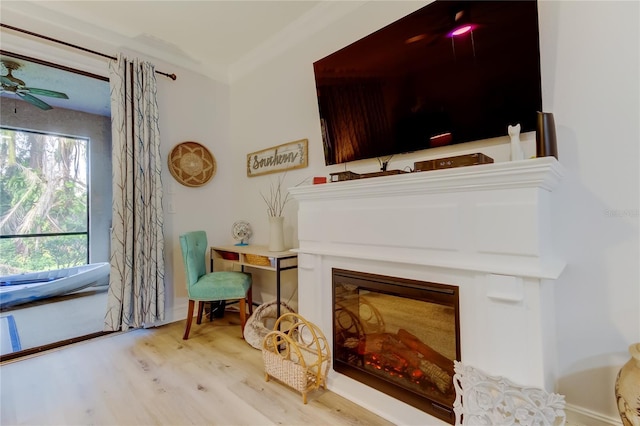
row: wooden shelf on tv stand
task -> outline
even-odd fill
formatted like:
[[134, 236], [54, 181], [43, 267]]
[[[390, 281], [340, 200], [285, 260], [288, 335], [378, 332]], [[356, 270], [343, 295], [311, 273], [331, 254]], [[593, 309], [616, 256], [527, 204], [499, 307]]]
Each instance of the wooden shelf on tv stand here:
[[[444, 158], [415, 162], [414, 165], [414, 172], [417, 172], [475, 165], [494, 163], [493, 159], [481, 153], [474, 153]], [[331, 178], [331, 182], [359, 179], [400, 174], [411, 173], [403, 170], [390, 170], [363, 174], [359, 174], [348, 171], [333, 173], [330, 174]]]
[[348, 171], [333, 173], [330, 174], [331, 178], [331, 182], [335, 182], [349, 180], [369, 178], [382, 176], [395, 175], [399, 174], [410, 173], [408, 171], [398, 170], [390, 170], [386, 171], [383, 171], [361, 174], [356, 173]]

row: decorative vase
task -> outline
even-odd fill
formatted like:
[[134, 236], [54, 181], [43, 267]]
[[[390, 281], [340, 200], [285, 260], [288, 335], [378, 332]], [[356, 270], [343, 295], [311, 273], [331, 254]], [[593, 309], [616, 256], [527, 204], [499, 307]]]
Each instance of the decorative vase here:
[[283, 227], [284, 217], [281, 216], [277, 217], [269, 216], [270, 234], [268, 250], [274, 252], [285, 251], [284, 240], [284, 232]]
[[536, 157], [553, 156], [558, 160], [558, 157], [555, 124], [553, 114], [548, 112], [537, 112], [536, 135]]
[[513, 161], [524, 160], [524, 154], [521, 145], [520, 136], [521, 126], [522, 125], [518, 124], [514, 126], [510, 125], [508, 127], [508, 133], [510, 137], [511, 155], [511, 160]]
[[620, 370], [617, 377], [615, 387], [615, 392], [618, 408], [622, 422], [624, 426], [640, 426], [640, 343], [636, 343], [629, 346], [629, 351], [631, 358]]

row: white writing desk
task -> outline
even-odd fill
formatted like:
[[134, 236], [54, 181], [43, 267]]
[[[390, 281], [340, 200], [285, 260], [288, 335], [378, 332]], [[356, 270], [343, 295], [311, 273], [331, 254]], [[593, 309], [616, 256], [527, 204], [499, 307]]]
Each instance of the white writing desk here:
[[272, 252], [268, 250], [267, 246], [253, 245], [232, 245], [230, 246], [212, 246], [210, 255], [211, 259], [211, 271], [213, 271], [214, 263], [215, 259], [221, 259], [232, 264], [240, 266], [242, 271], [247, 267], [273, 271], [276, 275], [276, 295], [277, 317], [280, 317], [281, 287], [281, 272], [287, 270], [298, 268], [298, 254], [292, 251]]

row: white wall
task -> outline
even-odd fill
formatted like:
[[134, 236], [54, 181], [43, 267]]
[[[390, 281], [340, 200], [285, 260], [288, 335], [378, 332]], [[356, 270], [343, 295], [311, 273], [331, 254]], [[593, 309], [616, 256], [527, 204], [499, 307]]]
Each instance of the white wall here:
[[[557, 213], [558, 246], [569, 266], [556, 284], [559, 380], [557, 390], [565, 395], [573, 411], [583, 415], [584, 424], [602, 424], [618, 418], [612, 393], [615, 374], [628, 357], [627, 346], [640, 340], [639, 240], [638, 236], [640, 115], [639, 100], [639, 2], [543, 1], [539, 2], [544, 108], [556, 116], [560, 161], [567, 170], [564, 184], [557, 193], [563, 209]], [[231, 87], [168, 63], [154, 60], [159, 70], [178, 73], [177, 82], [158, 77], [163, 157], [180, 141], [195, 140], [207, 146], [217, 158], [218, 174], [203, 188], [187, 188], [176, 183], [165, 168], [165, 207], [171, 195], [176, 212], [165, 216], [165, 228], [169, 318], [180, 319], [186, 315], [182, 267], [177, 236], [187, 230], [199, 228], [207, 230], [211, 243], [233, 243], [229, 231], [234, 220], [250, 220], [255, 232], [252, 243], [268, 243], [267, 215], [259, 191], [265, 191], [277, 174], [247, 178], [245, 166], [247, 153], [303, 138], [309, 138], [310, 167], [286, 173], [286, 183], [291, 186], [309, 178], [344, 170], [344, 166], [324, 167], [312, 62], [422, 6], [426, 2], [376, 1], [367, 3], [325, 29], [232, 83]], [[3, 23], [34, 29], [45, 34], [112, 54], [117, 48], [90, 36], [90, 29], [67, 21], [53, 25], [54, 16], [19, 16], [6, 12], [3, 5]], [[484, 152], [499, 161], [508, 159], [507, 137], [460, 148], [439, 149], [393, 158], [389, 168], [401, 169], [417, 160], [447, 156], [455, 152]], [[71, 66], [79, 63], [106, 70], [103, 60], [56, 50], [38, 43], [25, 50], [42, 59], [73, 57]], [[296, 205], [291, 202], [286, 213], [286, 243], [295, 247], [297, 235]], [[265, 300], [274, 294], [270, 276], [256, 275], [255, 300]], [[377, 160], [349, 163], [349, 170], [366, 172], [378, 169]], [[295, 297], [295, 278], [287, 277], [282, 298]], [[527, 154], [532, 154], [532, 135], [525, 135]], [[8, 38], [3, 31], [2, 47], [9, 50]], [[68, 28], [85, 28], [89, 33], [80, 34]]]
[[232, 164], [233, 160], [229, 135], [229, 87], [199, 74], [154, 60], [157, 69], [168, 72], [174, 72], [179, 76], [175, 82], [160, 76], [158, 83], [158, 102], [160, 111], [161, 153], [163, 158], [167, 158], [172, 148], [182, 141], [195, 141], [207, 147], [216, 159], [217, 171], [213, 178], [202, 187], [186, 187], [177, 182], [170, 174], [166, 162], [163, 167], [163, 175], [165, 218], [165, 248], [166, 274], [174, 291], [167, 290], [167, 294], [172, 294], [178, 299], [168, 302], [168, 313], [175, 316], [167, 321], [186, 318], [186, 290], [184, 282], [184, 272], [178, 236], [192, 230], [205, 230], [210, 243], [231, 242], [231, 228], [234, 218], [232, 211]]
[[[617, 371], [628, 358], [627, 346], [640, 340], [640, 304], [638, 258], [639, 176], [639, 45], [638, 23], [639, 7], [638, 2], [544, 2], [539, 3], [544, 110], [554, 112], [559, 142], [559, 158], [566, 170], [565, 182], [557, 194], [561, 208], [556, 217], [557, 246], [569, 265], [556, 284], [559, 379], [556, 390], [566, 395], [571, 410], [585, 423], [614, 422], [618, 418], [613, 395], [613, 385]], [[243, 166], [247, 153], [301, 138], [309, 138], [309, 168], [287, 173], [286, 179], [290, 186], [310, 176], [327, 176], [331, 172], [344, 170], [344, 166], [324, 167], [312, 62], [346, 45], [421, 6], [418, 2], [370, 2], [293, 48], [231, 84], [231, 136], [233, 151], [236, 212], [254, 224], [256, 241], [268, 242], [266, 215], [261, 205], [259, 190], [268, 187], [269, 177], [247, 178]], [[469, 152], [484, 151], [499, 161], [508, 159], [507, 137], [465, 148]], [[411, 165], [416, 158], [423, 159], [451, 155], [451, 148], [395, 157], [389, 167], [395, 169]], [[287, 210], [288, 242], [295, 246], [295, 205]], [[355, 171], [377, 171], [378, 163], [372, 160], [348, 164], [347, 169]], [[532, 152], [532, 135], [527, 135], [527, 154]]]
[[627, 347], [640, 339], [640, 298], [638, 221], [639, 217], [639, 78], [639, 2], [545, 2], [540, 5], [541, 17], [542, 70], [544, 86], [543, 105], [556, 116], [560, 160], [567, 169], [566, 183], [559, 193], [562, 209], [557, 222], [558, 243], [569, 266], [556, 285], [559, 362], [559, 391], [566, 394], [568, 403], [617, 418], [613, 392], [615, 377], [620, 367], [629, 358]]

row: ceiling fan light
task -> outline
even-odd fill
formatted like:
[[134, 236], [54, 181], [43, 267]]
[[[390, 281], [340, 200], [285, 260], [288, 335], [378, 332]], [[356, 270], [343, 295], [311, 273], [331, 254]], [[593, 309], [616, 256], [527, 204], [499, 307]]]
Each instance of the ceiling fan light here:
[[477, 26], [473, 21], [469, 10], [465, 8], [457, 10], [456, 11], [453, 16], [453, 20], [450, 30], [446, 36], [450, 38], [464, 35], [474, 30]]
[[455, 37], [463, 35], [472, 31], [475, 27], [476, 29], [476, 25], [472, 24], [464, 24], [454, 28], [450, 33], [449, 31], [448, 37]]

